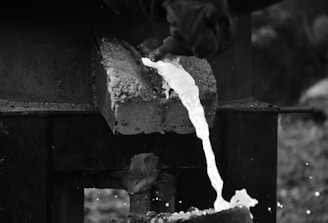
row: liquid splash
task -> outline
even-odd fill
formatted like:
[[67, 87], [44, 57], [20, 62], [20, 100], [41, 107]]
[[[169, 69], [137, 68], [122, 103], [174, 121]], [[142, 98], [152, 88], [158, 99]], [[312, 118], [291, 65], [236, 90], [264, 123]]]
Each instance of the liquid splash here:
[[244, 189], [235, 192], [237, 193], [231, 198], [230, 202], [226, 201], [222, 196], [223, 182], [216, 165], [215, 156], [212, 149], [209, 137], [209, 130], [202, 105], [199, 98], [199, 90], [195, 83], [195, 82], [191, 75], [186, 71], [184, 69], [179, 62], [179, 57], [177, 57], [172, 60], [167, 59], [163, 61], [153, 62], [147, 58], [142, 58], [143, 65], [157, 69], [158, 72], [172, 89], [176, 92], [185, 108], [187, 109], [191, 122], [195, 128], [197, 137], [201, 139], [206, 160], [207, 168], [207, 173], [211, 183], [217, 194], [214, 206], [215, 211], [220, 211], [232, 208], [238, 206], [244, 206], [249, 208], [255, 206], [258, 202], [258, 201], [250, 197]]

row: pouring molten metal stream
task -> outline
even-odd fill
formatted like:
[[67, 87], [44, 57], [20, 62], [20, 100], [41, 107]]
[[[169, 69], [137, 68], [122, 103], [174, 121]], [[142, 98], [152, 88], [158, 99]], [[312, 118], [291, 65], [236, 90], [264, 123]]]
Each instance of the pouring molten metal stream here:
[[201, 139], [206, 160], [207, 168], [207, 173], [212, 186], [216, 190], [217, 196], [214, 205], [215, 212], [218, 212], [236, 207], [244, 207], [248, 208], [253, 207], [259, 202], [255, 199], [251, 198], [247, 193], [246, 189], [236, 191], [235, 195], [231, 198], [230, 202], [226, 201], [222, 196], [223, 182], [216, 165], [215, 156], [212, 149], [209, 137], [209, 129], [205, 118], [204, 111], [199, 98], [199, 91], [192, 76], [186, 71], [184, 69], [179, 62], [179, 57], [172, 59], [166, 59], [163, 61], [152, 62], [149, 58], [142, 58], [143, 65], [156, 69], [159, 75], [167, 82], [168, 86], [176, 92], [185, 108], [187, 109], [190, 120], [195, 128], [197, 137]]

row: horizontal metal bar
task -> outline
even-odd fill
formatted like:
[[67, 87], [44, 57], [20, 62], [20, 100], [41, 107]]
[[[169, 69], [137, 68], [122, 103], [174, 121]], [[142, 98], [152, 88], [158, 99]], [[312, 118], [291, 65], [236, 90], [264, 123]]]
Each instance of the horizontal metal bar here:
[[292, 113], [312, 113], [314, 112], [314, 108], [312, 107], [279, 107], [279, 113], [285, 114]]
[[58, 111], [6, 111], [4, 112], [0, 111], [0, 117], [8, 117], [17, 116], [36, 117], [41, 117], [56, 116], [77, 115], [100, 115], [100, 112], [97, 110], [65, 110], [61, 111], [56, 110]]
[[39, 102], [22, 102], [3, 100], [0, 99], [0, 117], [7, 116], [37, 116], [39, 117], [55, 115], [82, 115], [86, 114], [89, 115], [96, 114], [100, 114], [93, 104], [87, 104], [65, 103]]

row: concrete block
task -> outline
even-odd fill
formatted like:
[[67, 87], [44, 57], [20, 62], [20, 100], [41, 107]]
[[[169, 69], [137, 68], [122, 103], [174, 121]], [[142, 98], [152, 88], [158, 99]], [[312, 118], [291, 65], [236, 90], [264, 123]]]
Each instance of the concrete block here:
[[[186, 134], [194, 132], [194, 128], [189, 120], [187, 112], [177, 96], [174, 92], [170, 92], [169, 98], [166, 98], [162, 78], [153, 70], [142, 65], [141, 59], [141, 53], [126, 42], [120, 41], [107, 36], [104, 36], [98, 39], [98, 51], [95, 55], [95, 64], [94, 68], [96, 79], [96, 85], [97, 99], [100, 111], [113, 131], [114, 132], [129, 135], [142, 133], [167, 132], [175, 132], [181, 134]], [[200, 98], [205, 110], [207, 120], [210, 125], [213, 123], [217, 105], [217, 92], [216, 81], [210, 65], [206, 60], [193, 57], [182, 57], [181, 62], [184, 68], [193, 76], [200, 91]], [[140, 49], [145, 50], [146, 45], [142, 45]]]

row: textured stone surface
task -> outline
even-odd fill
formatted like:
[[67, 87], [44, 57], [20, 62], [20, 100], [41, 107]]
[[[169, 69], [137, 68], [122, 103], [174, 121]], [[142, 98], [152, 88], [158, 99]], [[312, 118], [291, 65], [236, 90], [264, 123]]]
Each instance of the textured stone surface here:
[[221, 223], [253, 223], [250, 217], [250, 211], [245, 207], [237, 207], [230, 209], [219, 212], [215, 212], [213, 209], [199, 210], [196, 208], [190, 208], [189, 212], [161, 213], [157, 214], [153, 212], [143, 215], [131, 213], [128, 217], [128, 220], [125, 222], [138, 223], [178, 223], [176, 222], [183, 223], [212, 223], [216, 222]]
[[[162, 86], [162, 79], [156, 72], [142, 65], [140, 58], [141, 54], [131, 46], [125, 42], [119, 41], [109, 37], [103, 37], [98, 41], [99, 51], [96, 56], [96, 62], [95, 66], [97, 99], [99, 104], [99, 108], [112, 130], [122, 134], [131, 134], [160, 132], [162, 133], [167, 131], [185, 134], [194, 132], [194, 129], [189, 120], [187, 112], [174, 92], [170, 92], [169, 98], [165, 98], [165, 90]], [[194, 57], [183, 57], [180, 62], [186, 70], [193, 76], [200, 91], [200, 98], [205, 110], [206, 117], [210, 125], [213, 123], [217, 104], [217, 98], [216, 81], [210, 65], [204, 60], [198, 59]]]

